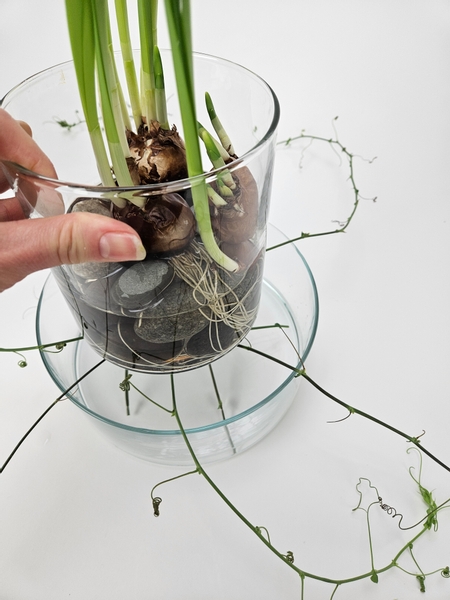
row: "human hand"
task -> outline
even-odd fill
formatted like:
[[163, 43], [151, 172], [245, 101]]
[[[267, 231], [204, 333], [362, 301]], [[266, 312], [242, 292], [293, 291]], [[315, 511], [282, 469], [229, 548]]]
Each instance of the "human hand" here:
[[[72, 264], [86, 262], [102, 262], [136, 260], [142, 260], [146, 255], [138, 234], [127, 225], [115, 219], [89, 213], [78, 213], [34, 219], [27, 219], [17, 198], [0, 199], [0, 292], [10, 287], [32, 272], [64, 264]], [[56, 179], [57, 175], [51, 162], [31, 137], [31, 131], [28, 125], [16, 121], [4, 110], [0, 108], [0, 160], [14, 162], [38, 174]], [[9, 187], [0, 164], [0, 193], [5, 192]]]

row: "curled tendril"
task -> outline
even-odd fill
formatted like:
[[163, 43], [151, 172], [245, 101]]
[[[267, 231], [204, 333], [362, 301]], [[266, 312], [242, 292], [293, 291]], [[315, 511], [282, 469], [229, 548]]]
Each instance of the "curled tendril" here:
[[119, 387], [122, 391], [126, 392], [130, 391], [131, 383], [130, 385], [130, 380], [132, 376], [131, 374], [127, 374], [124, 379], [120, 384], [119, 382]]
[[[77, 341], [84, 338], [81, 336], [69, 340], [53, 343], [43, 344], [35, 346], [16, 348], [4, 348], [0, 347], [0, 353], [5, 352], [11, 352], [16, 354], [22, 358], [18, 363], [18, 367], [25, 368], [28, 364], [26, 359], [22, 352], [37, 350], [42, 352], [57, 353], [61, 352], [67, 345], [67, 343]], [[49, 348], [54, 348], [53, 351]]]
[[[343, 233], [348, 227], [354, 216], [361, 198], [354, 176], [354, 159], [362, 157], [350, 153], [344, 145], [339, 140], [335, 125], [336, 117], [332, 122], [332, 126], [335, 136], [334, 138], [328, 138], [312, 135], [307, 135], [303, 129], [298, 136], [290, 137], [286, 140], [278, 142], [278, 145], [288, 146], [297, 140], [309, 140], [307, 146], [303, 148], [299, 163], [299, 168], [302, 168], [303, 159], [306, 151], [312, 144], [315, 141], [327, 143], [338, 159], [339, 167], [342, 166], [344, 155], [348, 164], [349, 174], [348, 180], [352, 189], [354, 197], [353, 207], [349, 215], [345, 221], [333, 221], [338, 224], [336, 229], [332, 230], [315, 233], [311, 233], [301, 232], [301, 235], [295, 238], [268, 248], [265, 251], [269, 251], [289, 243], [295, 242], [308, 237], [315, 237], [339, 233]], [[377, 157], [370, 160], [363, 159], [370, 163]], [[375, 201], [376, 197], [371, 199]]]
[[441, 572], [441, 576], [445, 578], [450, 578], [450, 567], [448, 566], [446, 566]]
[[151, 497], [154, 514], [155, 518], [156, 517], [160, 516], [159, 506], [162, 502], [162, 498], [153, 495], [157, 487], [158, 487], [169, 482], [171, 482], [195, 473], [199, 473], [199, 469], [196, 469], [191, 471], [180, 474], [168, 479], [161, 481], [154, 486], [151, 491]]
[[159, 507], [162, 501], [163, 500], [159, 497], [154, 497], [152, 500], [152, 504], [154, 513], [153, 513], [155, 517], [159, 517], [160, 516], [160, 512]]
[[[419, 453], [420, 460], [419, 473], [417, 478], [413, 475], [414, 467], [409, 468], [410, 475], [419, 488], [419, 491], [423, 500], [427, 507], [426, 516], [414, 524], [409, 526], [401, 526], [404, 518], [403, 514], [397, 512], [395, 508], [383, 502], [382, 496], [378, 495], [378, 502], [381, 508], [392, 518], [399, 517], [398, 526], [400, 530], [405, 531], [413, 529], [422, 523], [429, 529], [433, 528], [437, 532], [438, 526], [437, 512], [448, 505], [450, 501], [449, 499], [437, 506], [432, 494], [421, 484], [422, 462], [422, 456], [420, 452], [417, 448], [409, 448], [407, 452], [414, 450]], [[446, 567], [442, 572], [442, 576], [450, 578], [450, 568]]]
[[270, 545], [271, 542], [269, 532], [266, 527], [260, 526], [256, 526], [256, 530], [261, 536], [264, 532], [266, 538]]
[[419, 435], [411, 438], [411, 442], [416, 444], [420, 444], [420, 438], [422, 438], [426, 433], [426, 431], [424, 430], [421, 431], [423, 432]]
[[292, 564], [294, 563], [294, 556], [292, 551], [288, 551], [284, 556], [287, 561]]
[[44, 352], [51, 353], [58, 353], [62, 351], [66, 346], [67, 345], [65, 342], [62, 342], [55, 344], [54, 348], [56, 349], [52, 350], [49, 348], [42, 348], [40, 349]]
[[337, 420], [327, 421], [327, 424], [333, 424], [340, 423], [346, 420], [352, 416], [355, 412], [351, 407], [348, 407], [347, 410], [348, 410], [348, 414], [344, 417], [340, 419]]
[[[359, 500], [357, 506], [352, 510], [355, 511], [360, 509], [363, 510], [367, 510], [362, 508], [363, 493], [360, 488], [364, 481], [369, 487], [369, 489], [374, 490], [378, 499], [380, 496], [378, 489], [377, 489], [368, 478], [360, 477], [357, 484], [356, 484], [355, 488], [359, 496]], [[371, 505], [375, 503], [376, 502], [372, 502]]]
[[20, 359], [17, 364], [20, 368], [24, 368], [28, 366], [28, 365], [27, 361], [25, 357], [22, 353], [17, 351], [12, 351], [20, 357]]
[[412, 478], [418, 486], [423, 501], [427, 507], [427, 517], [425, 521], [425, 526], [429, 529], [433, 528], [436, 532], [438, 528], [438, 519], [437, 517], [438, 507], [432, 493], [423, 486], [421, 482], [422, 472], [422, 453], [416, 448], [409, 448], [407, 452], [415, 450], [419, 453], [419, 465], [418, 478], [414, 477], [413, 473], [414, 467], [410, 467], [409, 472]]
[[378, 495], [378, 501], [382, 510], [386, 512], [389, 516], [393, 517], [391, 518], [400, 517], [399, 526], [403, 519], [403, 515], [402, 514], [397, 512], [395, 508], [384, 503], [382, 497]]

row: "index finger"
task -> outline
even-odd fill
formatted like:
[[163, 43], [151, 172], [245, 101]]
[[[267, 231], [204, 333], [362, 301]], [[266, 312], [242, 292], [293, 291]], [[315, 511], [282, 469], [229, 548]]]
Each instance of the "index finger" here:
[[[3, 109], [0, 108], [0, 161], [4, 160], [16, 163], [29, 170], [46, 177], [57, 178], [56, 172], [50, 160], [20, 124]], [[7, 187], [5, 178], [3, 173], [0, 173], [0, 191], [4, 191]]]

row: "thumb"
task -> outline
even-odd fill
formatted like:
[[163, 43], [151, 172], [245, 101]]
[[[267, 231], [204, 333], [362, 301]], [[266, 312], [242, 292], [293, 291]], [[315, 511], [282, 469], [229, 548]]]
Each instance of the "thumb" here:
[[32, 272], [64, 264], [72, 264], [86, 262], [103, 262], [141, 260], [145, 257], [145, 250], [137, 233], [127, 225], [115, 219], [89, 213], [78, 212], [60, 216], [0, 223], [0, 292], [16, 283]]

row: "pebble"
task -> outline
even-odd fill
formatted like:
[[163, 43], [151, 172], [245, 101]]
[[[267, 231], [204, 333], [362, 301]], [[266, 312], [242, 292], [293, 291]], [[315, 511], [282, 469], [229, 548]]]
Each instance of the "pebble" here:
[[172, 280], [174, 276], [173, 269], [167, 261], [161, 260], [147, 260], [147, 261], [136, 263], [126, 269], [112, 288], [112, 296], [115, 302], [124, 308], [139, 312], [153, 301], [165, 290]]

